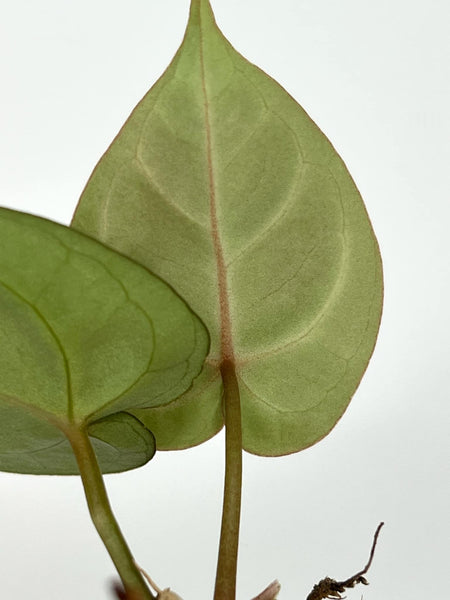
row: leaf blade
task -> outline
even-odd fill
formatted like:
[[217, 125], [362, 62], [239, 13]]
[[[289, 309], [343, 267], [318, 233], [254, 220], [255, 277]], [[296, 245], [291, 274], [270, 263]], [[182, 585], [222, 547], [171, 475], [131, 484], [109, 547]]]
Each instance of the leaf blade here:
[[[209, 1], [194, 0], [183, 44], [165, 74], [139, 104], [92, 175], [78, 205], [73, 224], [146, 265], [172, 284], [202, 318], [209, 329], [212, 343], [208, 363], [218, 371], [220, 362], [231, 351], [241, 389], [244, 448], [258, 454], [287, 454], [311, 445], [326, 435], [342, 415], [361, 378], [374, 347], [382, 306], [382, 272], [378, 246], [361, 198], [343, 162], [323, 134], [300, 107], [278, 84], [236, 52], [216, 27]], [[219, 402], [217, 386], [211, 388], [208, 401], [195, 406], [195, 386], [189, 393], [193, 413], [202, 425], [210, 408]], [[214, 420], [207, 434], [204, 428], [190, 436], [200, 442], [215, 433], [219, 421]], [[171, 426], [168, 419], [159, 429]]]
[[[200, 369], [208, 346], [208, 336], [202, 324], [167, 285], [137, 264], [79, 233], [46, 220], [0, 208], [0, 340], [3, 350], [0, 356], [0, 409], [2, 413], [0, 442], [0, 469], [65, 474], [78, 472], [64, 435], [72, 428], [91, 427], [94, 444], [99, 450], [99, 462], [105, 473], [138, 466], [154, 454], [154, 439], [150, 431], [134, 417], [122, 411], [132, 408], [163, 405], [187, 389]], [[115, 454], [111, 450], [111, 440], [115, 440]]]

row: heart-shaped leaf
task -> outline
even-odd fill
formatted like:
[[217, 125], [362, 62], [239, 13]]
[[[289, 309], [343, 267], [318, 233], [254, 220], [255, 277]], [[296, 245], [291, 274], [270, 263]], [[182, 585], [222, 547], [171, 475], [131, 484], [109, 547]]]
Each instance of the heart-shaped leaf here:
[[372, 353], [380, 321], [382, 298], [382, 275], [379, 251], [363, 202], [343, 162], [323, 134], [299, 106], [277, 83], [238, 54], [218, 30], [208, 0], [192, 0], [190, 17], [184, 41], [167, 71], [138, 105], [92, 175], [78, 205], [73, 225], [147, 266], [171, 284], [203, 319], [211, 335], [211, 349], [203, 370], [191, 389], [177, 401], [160, 409], [134, 412], [154, 431], [159, 448], [180, 448], [198, 443], [212, 435], [222, 426], [220, 365], [225, 358], [234, 363], [240, 390], [244, 449], [258, 454], [276, 455], [299, 451], [325, 436], [341, 416], [358, 385]]
[[208, 349], [208, 336], [203, 325], [171, 288], [141, 266], [74, 230], [37, 217], [0, 208], [0, 470], [25, 473], [66, 474], [79, 473], [69, 440], [81, 429], [87, 429], [103, 472], [121, 471], [142, 465], [153, 456], [155, 448], [153, 433], [129, 412], [134, 407], [149, 407], [167, 403], [185, 391], [199, 372]]

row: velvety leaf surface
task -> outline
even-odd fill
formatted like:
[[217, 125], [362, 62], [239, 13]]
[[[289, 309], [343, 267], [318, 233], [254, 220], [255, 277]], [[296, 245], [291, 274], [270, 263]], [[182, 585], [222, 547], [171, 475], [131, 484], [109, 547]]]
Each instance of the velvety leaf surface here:
[[135, 413], [155, 432], [158, 447], [170, 449], [196, 444], [214, 434], [222, 424], [220, 375], [218, 367], [224, 356], [235, 361], [241, 395], [244, 447], [253, 453], [273, 455], [294, 452], [312, 444], [327, 434], [344, 411], [361, 378], [373, 349], [380, 320], [382, 299], [382, 273], [378, 246], [361, 198], [341, 159], [322, 133], [301, 108], [277, 83], [237, 53], [218, 30], [208, 0], [192, 0], [190, 19], [183, 44], [164, 75], [139, 104], [95, 170], [81, 198], [72, 224], [150, 268], [173, 286], [206, 323], [211, 336], [211, 350], [203, 371], [187, 394], [167, 407]]
[[203, 326], [177, 295], [162, 281], [137, 264], [73, 230], [37, 217], [0, 208], [0, 400], [0, 470], [30, 473], [68, 474], [78, 472], [67, 435], [79, 427], [87, 427], [103, 472], [121, 471], [141, 465], [151, 458], [155, 450], [153, 434], [137, 418], [126, 412], [129, 408], [156, 406], [167, 403], [185, 391], [199, 371], [208, 348], [208, 336]]

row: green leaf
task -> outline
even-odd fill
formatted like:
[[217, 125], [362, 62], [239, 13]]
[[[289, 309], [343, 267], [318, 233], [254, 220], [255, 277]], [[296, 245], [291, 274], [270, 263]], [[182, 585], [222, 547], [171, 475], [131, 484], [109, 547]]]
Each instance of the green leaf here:
[[66, 474], [79, 473], [69, 440], [82, 428], [87, 429], [103, 472], [121, 471], [139, 466], [150, 460], [155, 450], [154, 437], [150, 430], [128, 411], [136, 407], [146, 408], [165, 404], [185, 391], [199, 372], [208, 349], [208, 336], [203, 326], [177, 295], [163, 282], [144, 268], [76, 231], [37, 217], [0, 208], [0, 470], [25, 473]]
[[343, 162], [324, 135], [301, 108], [277, 83], [238, 54], [218, 30], [208, 1], [192, 0], [190, 18], [184, 41], [166, 72], [136, 108], [96, 168], [81, 198], [72, 224], [148, 267], [172, 285], [207, 324], [211, 337], [211, 349], [204, 368], [191, 390], [173, 404], [147, 413], [135, 412], [155, 433], [159, 448], [179, 448], [198, 443], [212, 435], [222, 426], [220, 362], [229, 357], [236, 365], [242, 405], [243, 445], [248, 451], [268, 456], [295, 452], [318, 441], [328, 433], [342, 415], [358, 385], [372, 353], [380, 321], [382, 301], [382, 271], [378, 247], [363, 202]]

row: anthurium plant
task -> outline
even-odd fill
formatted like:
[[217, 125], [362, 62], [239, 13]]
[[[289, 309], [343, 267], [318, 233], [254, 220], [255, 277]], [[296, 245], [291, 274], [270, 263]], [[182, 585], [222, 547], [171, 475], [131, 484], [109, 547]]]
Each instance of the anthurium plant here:
[[[265, 73], [241, 56], [218, 29], [209, 0], [192, 0], [185, 38], [166, 72], [139, 103], [94, 170], [82, 194], [70, 228], [9, 210], [0, 209], [0, 296], [2, 352], [0, 356], [0, 469], [14, 473], [81, 475], [92, 519], [123, 581], [116, 597], [139, 600], [176, 598], [171, 590], [160, 590], [135, 563], [109, 505], [102, 474], [135, 468], [149, 461], [156, 450], [179, 450], [200, 444], [225, 427], [225, 483], [214, 600], [235, 600], [240, 518], [243, 450], [261, 456], [281, 456], [307, 448], [326, 436], [342, 416], [363, 375], [375, 345], [382, 309], [382, 266], [377, 242], [362, 200], [347, 169], [326, 137], [290, 95]], [[345, 588], [363, 582], [366, 569], [347, 581], [315, 587], [310, 598], [340, 597]], [[274, 600], [280, 589], [276, 581], [257, 597], [261, 600]]]

